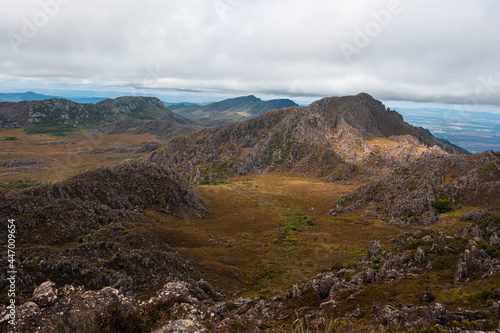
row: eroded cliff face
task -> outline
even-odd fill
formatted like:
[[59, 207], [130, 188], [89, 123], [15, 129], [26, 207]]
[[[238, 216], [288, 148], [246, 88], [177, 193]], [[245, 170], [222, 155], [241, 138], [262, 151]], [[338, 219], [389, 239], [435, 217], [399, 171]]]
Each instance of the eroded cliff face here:
[[[392, 146], [391, 155], [399, 154], [401, 159], [411, 159], [416, 157], [424, 150], [433, 147], [452, 153], [459, 152], [453, 147], [443, 143], [419, 129], [405, 123], [402, 117], [394, 111], [386, 110], [382, 103], [365, 94], [338, 98], [325, 98], [306, 107], [293, 107], [269, 112], [257, 118], [240, 123], [216, 128], [206, 128], [184, 137], [176, 138], [168, 142], [158, 151], [150, 155], [148, 160], [170, 166], [179, 171], [194, 183], [202, 182], [211, 182], [218, 178], [233, 174], [261, 173], [272, 171], [283, 171], [312, 174], [322, 177], [337, 179], [342, 169], [353, 168], [352, 163], [361, 163], [368, 158], [371, 152], [381, 148], [370, 144], [369, 141], [378, 138], [390, 139], [395, 142], [405, 140], [406, 144]], [[412, 146], [413, 150], [406, 148]]]

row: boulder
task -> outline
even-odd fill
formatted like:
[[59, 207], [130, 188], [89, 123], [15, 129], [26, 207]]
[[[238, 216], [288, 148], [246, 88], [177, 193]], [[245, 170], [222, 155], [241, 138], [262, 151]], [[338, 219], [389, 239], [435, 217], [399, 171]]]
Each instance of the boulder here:
[[49, 281], [44, 282], [38, 287], [34, 291], [31, 300], [35, 303], [40, 307], [45, 307], [51, 305], [56, 301], [57, 297], [57, 291], [54, 287], [56, 283]]

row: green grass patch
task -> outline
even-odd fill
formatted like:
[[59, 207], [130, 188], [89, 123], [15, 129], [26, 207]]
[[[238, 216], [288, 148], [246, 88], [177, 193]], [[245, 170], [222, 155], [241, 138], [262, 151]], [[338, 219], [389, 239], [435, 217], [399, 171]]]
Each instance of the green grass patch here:
[[18, 191], [29, 188], [33, 186], [39, 185], [43, 183], [43, 181], [39, 180], [33, 180], [29, 178], [26, 178], [22, 180], [12, 180], [0, 185], [0, 193], [6, 194], [13, 191]]
[[265, 265], [263, 274], [262, 274], [256, 278], [254, 283], [254, 287], [261, 288], [265, 286], [272, 285], [277, 283], [282, 284], [286, 284], [287, 280], [284, 276], [284, 272], [281, 268], [274, 264], [269, 263]]
[[298, 210], [293, 210], [285, 216], [285, 222], [281, 224], [276, 228], [281, 232], [277, 240], [277, 244], [284, 246], [297, 246], [298, 242], [294, 235], [303, 231], [310, 225], [314, 224], [310, 219], [302, 214]]
[[308, 225], [313, 225], [313, 222], [305, 216], [296, 210], [292, 210], [291, 213], [285, 216], [285, 223], [279, 224], [278, 228], [282, 233], [287, 234], [293, 234], [304, 231]]
[[79, 127], [75, 127], [71, 125], [65, 125], [47, 126], [37, 125], [28, 126], [24, 131], [27, 134], [46, 134], [58, 137], [66, 136], [73, 133], [83, 129]]

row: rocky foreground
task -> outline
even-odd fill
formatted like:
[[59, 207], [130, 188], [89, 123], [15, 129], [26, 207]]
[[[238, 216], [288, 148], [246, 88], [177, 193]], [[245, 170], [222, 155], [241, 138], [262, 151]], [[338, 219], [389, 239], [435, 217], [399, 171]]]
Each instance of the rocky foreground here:
[[[34, 289], [31, 300], [17, 307], [15, 329], [9, 325], [9, 310], [4, 305], [0, 309], [0, 330], [16, 332], [162, 332], [269, 332], [292, 331], [293, 323], [299, 321], [311, 329], [327, 330], [336, 327], [341, 331], [414, 331], [437, 332], [492, 331], [500, 330], [500, 288], [485, 296], [493, 301], [487, 309], [467, 310], [459, 307], [449, 308], [436, 300], [436, 295], [422, 289], [416, 304], [371, 305], [362, 302], [362, 294], [370, 284], [381, 283], [389, 285], [394, 284], [399, 280], [424, 276], [439, 268], [445, 258], [454, 260], [454, 281], [456, 285], [488, 278], [500, 274], [500, 260], [491, 257], [483, 248], [500, 245], [498, 221], [487, 217], [486, 212], [479, 212], [475, 215], [480, 221], [454, 235], [424, 229], [414, 234], [402, 233], [391, 240], [399, 247], [397, 252], [388, 251], [379, 241], [373, 241], [362, 260], [356, 264], [322, 273], [310, 281], [293, 285], [282, 297], [266, 298], [239, 298], [223, 296], [204, 280], [180, 279], [167, 283], [152, 297], [142, 300], [126, 295], [117, 289], [109, 286], [96, 290], [85, 290], [83, 286], [73, 285], [56, 286], [52, 281], [46, 281]], [[353, 311], [338, 313], [343, 303], [355, 304]]]

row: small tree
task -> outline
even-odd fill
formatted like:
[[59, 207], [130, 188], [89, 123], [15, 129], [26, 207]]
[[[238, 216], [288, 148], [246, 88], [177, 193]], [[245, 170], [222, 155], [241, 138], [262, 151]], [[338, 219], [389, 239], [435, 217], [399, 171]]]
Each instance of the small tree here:
[[446, 213], [451, 211], [452, 210], [451, 203], [448, 199], [444, 198], [439, 198], [441, 199], [437, 199], [433, 206], [435, 209], [437, 213]]

